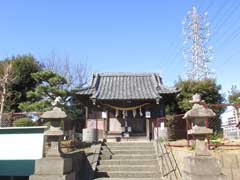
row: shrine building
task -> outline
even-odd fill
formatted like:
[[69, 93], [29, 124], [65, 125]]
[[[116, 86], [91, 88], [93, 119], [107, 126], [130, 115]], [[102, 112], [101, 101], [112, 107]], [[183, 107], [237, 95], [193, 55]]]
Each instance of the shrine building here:
[[99, 138], [101, 139], [113, 137], [128, 138], [139, 136], [149, 139], [153, 137], [153, 128], [158, 118], [165, 116], [165, 105], [168, 100], [176, 96], [179, 91], [173, 88], [169, 88], [163, 85], [162, 79], [158, 73], [94, 73], [87, 87], [86, 87], [77, 92], [76, 96], [79, 101], [84, 104], [86, 112], [86, 120], [85, 124], [86, 128], [97, 129]]

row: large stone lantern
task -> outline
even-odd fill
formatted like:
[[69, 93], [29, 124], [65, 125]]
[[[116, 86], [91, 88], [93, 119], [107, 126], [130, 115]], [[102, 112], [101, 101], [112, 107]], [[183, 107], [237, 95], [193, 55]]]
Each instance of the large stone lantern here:
[[194, 104], [191, 110], [187, 111], [184, 116], [183, 118], [186, 119], [192, 123], [192, 129], [188, 130], [187, 134], [192, 135], [196, 138], [196, 152], [195, 150], [196, 155], [209, 155], [206, 144], [204, 141], [207, 136], [213, 133], [213, 130], [209, 128], [206, 127], [205, 124], [206, 119], [215, 117], [216, 115], [212, 110], [204, 107], [205, 102], [202, 99], [201, 101], [201, 97], [199, 94], [195, 94], [190, 102]]
[[[60, 146], [60, 142], [64, 134], [60, 127], [61, 121], [67, 117], [66, 113], [63, 111], [58, 107], [54, 107], [51, 111], [47, 111], [42, 114], [41, 118], [50, 122], [50, 129], [45, 132], [45, 136], [47, 136], [47, 140], [51, 142], [51, 146], [49, 150], [47, 151], [46, 155], [47, 156], [42, 159], [35, 160], [35, 166], [34, 175], [30, 176], [29, 180], [75, 180], [76, 178], [75, 172], [73, 172], [73, 162], [72, 158], [66, 158], [63, 153], [61, 153], [59, 146]], [[55, 100], [53, 105], [55, 106], [57, 105], [60, 98], [60, 97]]]
[[50, 123], [50, 129], [45, 132], [45, 136], [47, 136], [48, 141], [52, 142], [51, 143], [51, 146], [49, 150], [47, 151], [46, 156], [60, 156], [59, 146], [59, 142], [62, 138], [64, 134], [60, 127], [61, 121], [67, 117], [66, 113], [63, 111], [58, 107], [54, 107], [53, 110], [44, 112], [41, 118], [49, 121]]
[[205, 122], [206, 118], [211, 118], [217, 115], [210, 109], [204, 107], [205, 102], [201, 100], [201, 96], [199, 94], [195, 94], [190, 102], [194, 104], [191, 110], [190, 110], [185, 113], [184, 118], [192, 122], [192, 129], [188, 130], [187, 134], [193, 135], [196, 139], [196, 145], [195, 154], [192, 156], [188, 156], [184, 158], [183, 179], [192, 180], [198, 180], [202, 179], [207, 180], [225, 180], [226, 176], [222, 174], [219, 162], [215, 158], [211, 156], [210, 152], [207, 147], [207, 143], [204, 141], [207, 136], [213, 133], [213, 130], [205, 127]]

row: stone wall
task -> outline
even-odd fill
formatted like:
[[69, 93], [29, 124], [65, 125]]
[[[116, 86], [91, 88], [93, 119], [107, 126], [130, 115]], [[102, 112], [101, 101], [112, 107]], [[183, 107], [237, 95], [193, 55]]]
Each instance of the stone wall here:
[[73, 160], [73, 165], [72, 163], [73, 171], [74, 171], [76, 175], [76, 179], [74, 180], [92, 180], [94, 176], [94, 173], [96, 169], [98, 159], [100, 154], [101, 148], [101, 143], [99, 144], [93, 144], [88, 152], [81, 151], [77, 151], [72, 153], [69, 153], [62, 155], [66, 158], [72, 158]]
[[[230, 152], [223, 151], [219, 152], [211, 152], [214, 157], [216, 157], [219, 162], [222, 169], [223, 174], [225, 174], [226, 175], [228, 180], [240, 180], [240, 153], [238, 152]], [[182, 172], [183, 166], [183, 159], [187, 156], [189, 156], [193, 154], [194, 152], [186, 149], [180, 148], [172, 148], [173, 152], [179, 167]]]
[[72, 169], [73, 167], [72, 171], [75, 172], [76, 178], [75, 176], [75, 180], [81, 180], [86, 179], [86, 172], [89, 172], [89, 169], [87, 168], [91, 168], [87, 166], [88, 162], [86, 154], [82, 151], [77, 151], [75, 152], [63, 154], [63, 157], [66, 158], [72, 158]]

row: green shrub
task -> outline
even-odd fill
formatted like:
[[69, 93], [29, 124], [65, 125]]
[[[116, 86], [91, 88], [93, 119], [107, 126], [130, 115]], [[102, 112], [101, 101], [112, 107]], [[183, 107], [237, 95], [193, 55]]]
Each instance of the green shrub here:
[[190, 148], [190, 150], [195, 150], [196, 148], [196, 143], [193, 143]]
[[35, 125], [33, 121], [31, 119], [27, 118], [20, 118], [18, 119], [13, 122], [13, 126], [16, 127], [33, 126]]
[[218, 140], [223, 138], [223, 134], [221, 133], [217, 133], [215, 132], [214, 134], [210, 135], [210, 140]]

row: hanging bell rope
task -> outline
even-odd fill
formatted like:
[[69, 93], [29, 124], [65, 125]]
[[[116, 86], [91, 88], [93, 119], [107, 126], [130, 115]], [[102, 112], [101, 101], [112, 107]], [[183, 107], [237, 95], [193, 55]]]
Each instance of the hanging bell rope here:
[[150, 104], [151, 103], [144, 103], [144, 104], [132, 107], [120, 107], [114, 106], [107, 104], [102, 104], [113, 109], [123, 111], [129, 111], [138, 109]]

